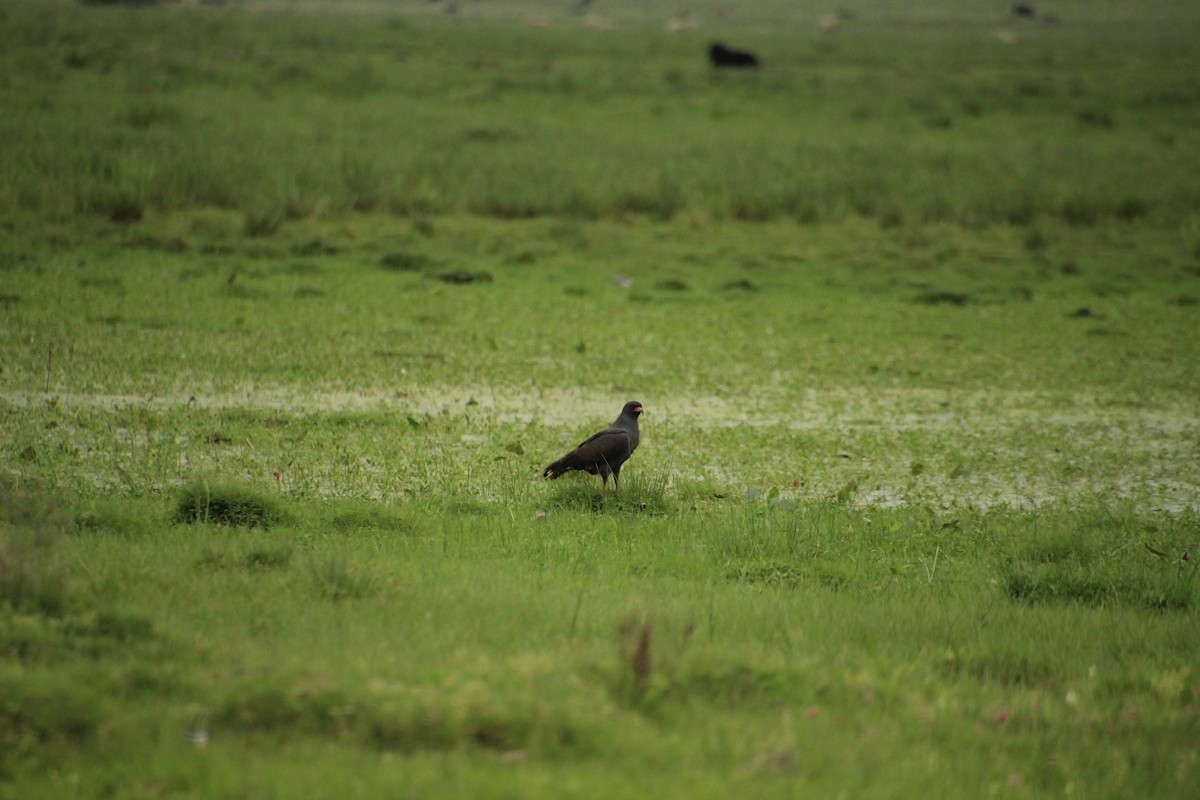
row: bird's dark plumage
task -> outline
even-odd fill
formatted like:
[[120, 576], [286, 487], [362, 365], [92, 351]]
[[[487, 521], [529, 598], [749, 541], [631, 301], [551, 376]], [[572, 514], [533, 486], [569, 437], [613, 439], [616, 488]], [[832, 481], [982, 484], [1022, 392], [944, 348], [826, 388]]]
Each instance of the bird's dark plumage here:
[[710, 44], [708, 53], [710, 62], [715, 68], [757, 69], [760, 65], [759, 60], [753, 53], [731, 49], [718, 42], [714, 42]]
[[619, 492], [619, 473], [622, 466], [637, 447], [639, 442], [638, 416], [642, 413], [642, 403], [631, 401], [626, 403], [617, 419], [608, 427], [592, 435], [572, 451], [545, 468], [544, 476], [552, 480], [569, 471], [578, 470], [600, 475], [606, 486], [609, 473], [614, 477], [614, 489]]

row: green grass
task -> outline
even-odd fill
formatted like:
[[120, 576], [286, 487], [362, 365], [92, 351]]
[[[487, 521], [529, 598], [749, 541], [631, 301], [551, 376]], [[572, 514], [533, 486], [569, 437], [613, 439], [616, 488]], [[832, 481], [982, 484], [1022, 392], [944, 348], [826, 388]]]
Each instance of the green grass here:
[[273, 499], [242, 486], [232, 485], [214, 485], [202, 480], [184, 488], [180, 494], [172, 521], [178, 523], [207, 523], [225, 525], [267, 528], [282, 521], [284, 514]]
[[[831, 37], [783, 0], [716, 16], [716, 3], [691, 4], [698, 32], [665, 34], [667, 10], [613, 1], [578, 15], [544, 3], [394, 4], [266, 10], [253, 6], [139, 8], [16, 2], [0, 14], [0, 712], [0, 797], [833, 796], [1192, 797], [1197, 784], [1200, 507], [1200, 235], [1196, 187], [1196, 14], [1190, 4], [1062, 3], [1059, 23], [1009, 21], [1006, 4], [868, 2]], [[542, 481], [543, 466], [612, 418], [630, 397], [645, 402], [641, 446], [623, 471], [620, 495], [583, 473]], [[710, 37], [758, 50], [767, 67], [754, 75], [713, 75], [701, 57]]]
[[[613, 794], [646, 789], [714, 794], [733, 785], [768, 794], [779, 781], [828, 792], [848, 783], [872, 795], [908, 794], [964, 781], [981, 789], [1017, 777], [1035, 793], [1111, 790], [1120, 795], [1148, 785], [1184, 797], [1190, 771], [1161, 774], [1164, 763], [1187, 763], [1194, 746], [1194, 567], [1178, 558], [1196, 547], [1194, 521], [1072, 511], [1044, 513], [881, 510], [812, 503], [792, 510], [728, 501], [693, 511], [672, 499], [667, 511], [559, 509], [537, 519], [529, 505], [507, 504], [472, 515], [447, 514], [435, 504], [410, 509], [411, 521], [394, 528], [393, 510], [332, 502], [297, 505], [298, 523], [264, 532], [165, 522], [144, 533], [99, 532], [76, 525], [59, 544], [68, 562], [67, 604], [50, 614], [10, 609], [3, 628], [7, 658], [6, 776], [35, 794], [64, 790], [60, 759], [70, 758], [87, 794], [164, 779], [184, 794], [246, 790], [296, 791], [314, 781], [323, 793], [363, 769], [363, 792], [446, 781], [489, 793], [524, 790], [545, 781], [572, 784], [617, 762], [621, 775], [601, 782]], [[1013, 574], [1073, 560], [1072, 574], [1112, 588], [1095, 597], [1036, 597], [1011, 591]], [[853, 767], [863, 760], [908, 776], [893, 791]], [[262, 759], [251, 777], [234, 777], [247, 749]], [[320, 743], [324, 778], [299, 767]], [[1179, 600], [1168, 607], [1144, 602], [1165, 589]], [[360, 520], [353, 528], [336, 527], [347, 514]], [[387, 766], [406, 763], [403, 780]]]
[[[694, 4], [700, 31], [671, 36], [658, 16], [626, 17], [640, 7], [623, 2], [596, 11], [620, 24], [616, 31], [596, 31], [557, 4], [478, 4], [466, 15], [432, 15], [402, 3], [374, 13], [247, 11], [243, 8], [64, 8], [29, 2], [5, 7], [2, 58], [5, 151], [0, 157], [0, 214], [92, 215], [129, 221], [157, 209], [208, 207], [238, 210], [250, 235], [267, 235], [286, 219], [381, 210], [405, 217], [457, 212], [511, 219], [547, 215], [576, 218], [705, 216], [749, 220], [784, 218], [811, 223], [863, 215], [885, 222], [1031, 223], [1055, 219], [1086, 227], [1119, 219], [1194, 220], [1197, 68], [1192, 40], [1200, 22], [1191, 3], [1173, 2], [1151, 14], [1128, 4], [1061, 3], [1062, 24], [1011, 25], [1002, 4], [929, 3], [920, 14], [902, 3], [869, 2], [833, 37], [816, 31], [816, 16], [773, 2], [721, 19], [714, 3]], [[759, 51], [768, 67], [754, 75], [713, 74], [702, 56], [708, 38], [728, 38]], [[1015, 45], [999, 40], [998, 29], [1015, 33]], [[528, 24], [544, 13], [548, 26]]]

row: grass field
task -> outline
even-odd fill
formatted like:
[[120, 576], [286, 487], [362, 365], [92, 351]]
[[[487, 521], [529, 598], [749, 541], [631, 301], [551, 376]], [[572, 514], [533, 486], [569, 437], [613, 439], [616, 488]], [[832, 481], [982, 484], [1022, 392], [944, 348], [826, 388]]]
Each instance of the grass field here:
[[[586, 7], [489, 2], [423, 2], [135, 7], [23, 1], [0, 11], [0, 797], [959, 797], [1192, 797], [1200, 780], [1200, 580], [1200, 133], [1200, 14], [1192, 3], [1072, 2], [1045, 8], [1059, 19], [1010, 20], [1007, 3], [863, 1], [828, 35], [816, 28], [827, 9], [781, 2], [652, 4], [598, 0]], [[614, 416], [629, 398], [643, 402], [642, 439], [615, 497], [586, 475], [540, 481], [540, 469]], [[713, 74], [703, 56], [711, 38], [757, 51], [766, 66], [750, 74]]]

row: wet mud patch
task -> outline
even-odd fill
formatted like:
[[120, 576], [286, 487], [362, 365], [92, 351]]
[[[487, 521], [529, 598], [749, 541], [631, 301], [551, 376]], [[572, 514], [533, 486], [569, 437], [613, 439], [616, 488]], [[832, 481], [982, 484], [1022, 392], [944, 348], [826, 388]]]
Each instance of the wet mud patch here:
[[[629, 470], [668, 475], [666, 491], [702, 482], [731, 497], [768, 496], [794, 502], [834, 500], [860, 506], [998, 506], [1033, 509], [1047, 505], [1113, 503], [1172, 513], [1200, 510], [1200, 413], [1186, 404], [1118, 403], [1103, 397], [1030, 392], [969, 392], [848, 387], [798, 392], [772, 387], [736, 396], [689, 394], [647, 399], [641, 446]], [[17, 409], [55, 409], [39, 430], [32, 419], [28, 438], [41, 437], [40, 451], [55, 448], [103, 456], [104, 464], [87, 464], [100, 484], [116, 485], [138, 465], [120, 463], [102, 424], [70, 422], [72, 414], [124, 417], [135, 411], [156, 421], [127, 446], [155, 452], [158, 467], [175, 462], [268, 477], [286, 489], [288, 475], [305, 475], [293, 488], [326, 496], [385, 498], [413, 492], [475, 493], [482, 502], [502, 502], [513, 493], [506, 481], [538, 478], [542, 461], [566, 443], [611, 420], [628, 392], [468, 385], [353, 391], [335, 388], [256, 385], [207, 394], [131, 395], [0, 393], [0, 402]], [[251, 424], [237, 437], [238, 447], [197, 449], [171, 416], [207, 413], [198, 441], [221, 429], [221, 415], [245, 413], [297, 421], [282, 428]], [[514, 456], [506, 447], [519, 440], [525, 453]], [[345, 417], [352, 426], [325, 424]]]

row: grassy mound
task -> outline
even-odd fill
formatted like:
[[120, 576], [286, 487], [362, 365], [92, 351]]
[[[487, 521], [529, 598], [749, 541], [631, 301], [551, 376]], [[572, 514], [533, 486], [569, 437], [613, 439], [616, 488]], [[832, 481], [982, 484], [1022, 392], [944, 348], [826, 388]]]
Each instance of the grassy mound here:
[[186, 486], [180, 493], [173, 519], [176, 524], [213, 524], [266, 529], [285, 520], [286, 515], [275, 500], [263, 495], [248, 487], [235, 484], [213, 484], [206, 481], [201, 481]]

